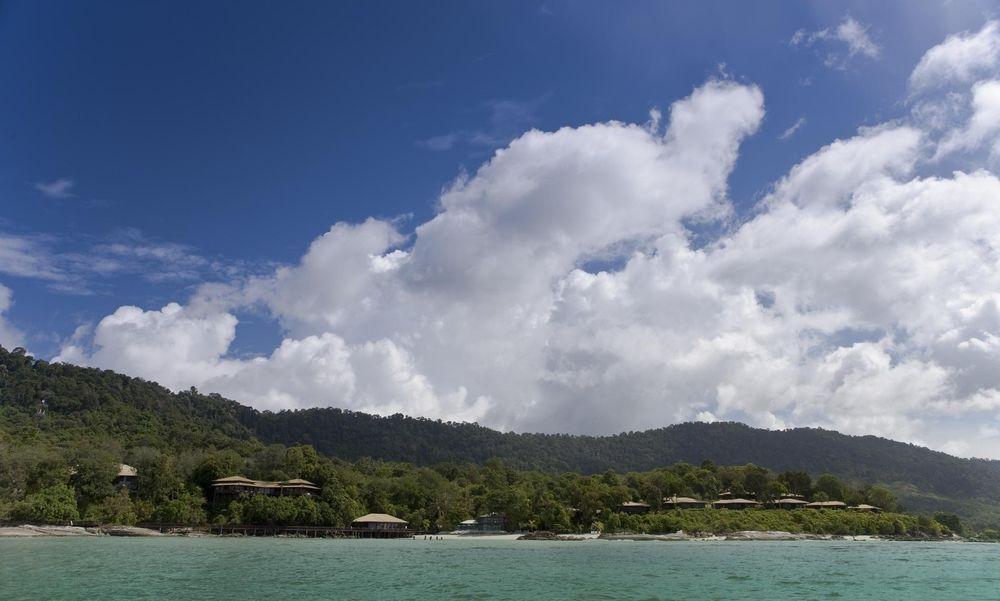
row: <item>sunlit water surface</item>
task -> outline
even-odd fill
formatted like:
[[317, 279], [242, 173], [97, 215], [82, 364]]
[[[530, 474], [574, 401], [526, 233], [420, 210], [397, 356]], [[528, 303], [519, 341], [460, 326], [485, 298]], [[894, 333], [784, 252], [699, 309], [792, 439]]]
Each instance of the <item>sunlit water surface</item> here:
[[576, 542], [280, 539], [198, 538], [104, 538], [0, 539], [0, 600], [197, 600], [494, 599], [798, 600], [822, 599], [947, 600], [1000, 600], [1000, 545], [963, 543], [877, 542], [668, 542], [594, 541]]

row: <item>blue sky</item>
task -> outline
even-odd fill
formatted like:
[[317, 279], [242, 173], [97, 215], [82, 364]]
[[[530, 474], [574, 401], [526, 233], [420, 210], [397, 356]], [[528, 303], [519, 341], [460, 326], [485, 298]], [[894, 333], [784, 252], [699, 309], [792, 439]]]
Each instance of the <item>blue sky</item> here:
[[[80, 325], [84, 362], [96, 363], [89, 329], [124, 305], [152, 312], [173, 301], [184, 305], [208, 283], [236, 284], [300, 262], [312, 242], [339, 222], [358, 224], [371, 217], [391, 222], [401, 238], [388, 245], [409, 252], [415, 228], [440, 214], [441, 191], [463, 174], [473, 175], [497, 151], [532, 127], [547, 132], [594, 123], [646, 123], [655, 108], [668, 120], [671, 105], [712, 79], [760, 88], [765, 113], [743, 141], [727, 181], [732, 223], [752, 218], [754, 207], [793, 166], [834, 140], [850, 138], [863, 128], [912, 118], [910, 75], [926, 51], [953, 34], [979, 31], [994, 15], [995, 4], [970, 2], [627, 2], [296, 2], [0, 2], [0, 232], [9, 253], [0, 248], [0, 281], [14, 299], [4, 318], [27, 347], [41, 357], [57, 356]], [[240, 321], [222, 359], [270, 355], [282, 340], [316, 334], [261, 300], [230, 303], [225, 310]], [[854, 23], [869, 46], [853, 47], [836, 33], [844, 23]], [[384, 337], [407, 349], [419, 368], [422, 352], [398, 331]], [[854, 341], [889, 330], [858, 322]], [[586, 257], [600, 265], [623, 265], [624, 257]], [[332, 329], [352, 345], [366, 338]], [[846, 338], [842, 327], [829, 339], [835, 348]], [[490, 391], [448, 382], [490, 399]], [[494, 419], [499, 426], [520, 427], [517, 419]], [[754, 422], [752, 408], [730, 414]], [[664, 421], [697, 415], [674, 411]], [[938, 162], [923, 172], [942, 172]]]
[[[177, 3], [89, 2], [4, 2], [0, 18], [0, 121], [5, 141], [0, 148], [0, 222], [8, 233], [52, 236], [59, 250], [73, 251], [122, 238], [122, 230], [136, 230], [151, 241], [187, 245], [198, 255], [251, 264], [295, 261], [310, 240], [336, 222], [411, 215], [416, 223], [431, 215], [438, 192], [461, 171], [474, 169], [511, 138], [534, 126], [543, 130], [607, 120], [642, 121], [652, 107], [665, 107], [720, 70], [760, 85], [767, 98], [767, 117], [758, 135], [749, 141], [731, 180], [732, 199], [741, 209], [806, 153], [829, 140], [850, 135], [860, 124], [895, 115], [910, 70], [924, 51], [948, 33], [981, 25], [984, 12], [967, 6], [959, 13], [932, 3], [698, 3], [336, 3], [308, 2], [287, 6], [256, 2]], [[18, 295], [10, 319], [41, 338], [29, 341], [42, 355], [55, 354], [58, 337], [122, 304], [157, 305], [186, 295], [187, 280], [158, 286], [132, 275], [87, 282], [85, 295], [55, 292], [45, 283], [8, 276]], [[798, 29], [817, 30], [836, 25], [846, 13], [868, 24], [885, 48], [883, 61], [853, 60], [844, 70], [825, 67], [817, 49], [792, 48], [788, 42]], [[74, 181], [70, 199], [46, 199], [34, 186], [63, 178]], [[261, 353], [272, 340], [261, 332], [246, 332], [239, 347]], [[803, 116], [808, 122], [791, 139], [777, 137]], [[442, 140], [447, 150], [431, 150], [422, 141]]]

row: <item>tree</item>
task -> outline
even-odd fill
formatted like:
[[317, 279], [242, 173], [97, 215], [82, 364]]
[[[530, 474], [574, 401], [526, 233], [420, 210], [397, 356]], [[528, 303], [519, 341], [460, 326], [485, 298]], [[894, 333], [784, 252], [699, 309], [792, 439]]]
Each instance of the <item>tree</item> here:
[[205, 500], [202, 496], [185, 491], [174, 498], [161, 503], [154, 514], [154, 519], [160, 523], [177, 524], [203, 524], [207, 519], [204, 509]]
[[15, 520], [41, 524], [62, 524], [71, 522], [79, 519], [79, 515], [74, 490], [66, 485], [60, 484], [26, 496], [23, 500], [14, 504], [10, 512], [11, 517]]
[[933, 517], [935, 521], [942, 525], [947, 527], [951, 532], [957, 535], [961, 535], [964, 533], [964, 529], [958, 516], [952, 513], [940, 512], [936, 512]]
[[888, 512], [893, 512], [897, 511], [897, 496], [884, 486], [876, 485], [868, 490], [866, 496], [866, 502]]
[[816, 493], [823, 493], [828, 500], [841, 501], [845, 500], [845, 487], [841, 481], [833, 475], [827, 474], [823, 474], [816, 481], [815, 489]]
[[90, 506], [86, 515], [87, 519], [103, 524], [128, 525], [134, 525], [138, 520], [137, 513], [131, 501], [128, 490], [122, 488], [118, 493], [107, 497], [100, 502]]
[[784, 486], [787, 492], [804, 496], [808, 496], [812, 490], [812, 480], [808, 473], [797, 470], [795, 471], [786, 471], [781, 473], [777, 478], [778, 482]]

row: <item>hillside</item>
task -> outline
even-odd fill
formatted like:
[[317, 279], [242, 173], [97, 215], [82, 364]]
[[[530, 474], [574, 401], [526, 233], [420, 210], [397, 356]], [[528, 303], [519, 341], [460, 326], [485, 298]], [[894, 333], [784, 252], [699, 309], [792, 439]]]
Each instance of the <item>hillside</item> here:
[[690, 423], [605, 437], [503, 433], [473, 424], [461, 424], [401, 416], [381, 417], [335, 409], [314, 409], [274, 413], [257, 411], [221, 397], [189, 391], [173, 393], [156, 384], [106, 371], [37, 361], [22, 353], [0, 349], [0, 440], [16, 445], [20, 441], [60, 443], [81, 438], [112, 441], [124, 447], [146, 446], [177, 451], [196, 448], [243, 449], [266, 443], [310, 444], [323, 454], [347, 460], [369, 457], [425, 465], [447, 462], [483, 463], [494, 457], [515, 468], [596, 473], [610, 469], [620, 472], [648, 470], [678, 462], [700, 463], [708, 459], [720, 465], [756, 464], [776, 471], [798, 469], [815, 475], [830, 473], [848, 481], [890, 484], [905, 505], [915, 509], [955, 511], [978, 522], [1000, 522], [1000, 461], [961, 459], [928, 449], [871, 436], [855, 437], [818, 429], [762, 430], [735, 423]]

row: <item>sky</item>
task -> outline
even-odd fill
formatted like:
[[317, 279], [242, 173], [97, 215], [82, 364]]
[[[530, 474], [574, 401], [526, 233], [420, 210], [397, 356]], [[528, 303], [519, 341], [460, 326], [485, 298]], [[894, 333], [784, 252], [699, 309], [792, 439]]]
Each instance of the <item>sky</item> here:
[[1000, 28], [995, 2], [341, 2], [21, 2], [0, 0], [0, 344], [48, 360], [113, 369], [179, 390], [195, 387], [268, 410], [322, 406], [482, 423], [503, 430], [606, 434], [691, 421], [733, 420], [771, 429], [810, 426], [908, 441], [962, 456], [1000, 458]]

